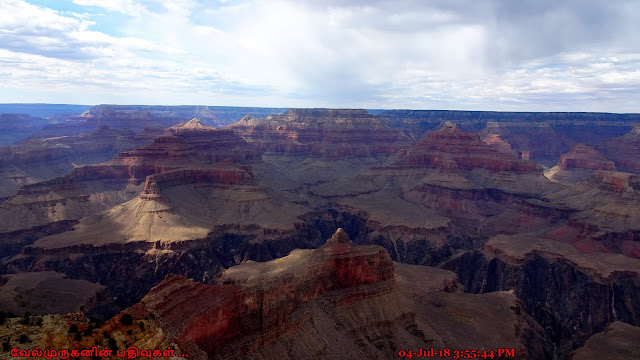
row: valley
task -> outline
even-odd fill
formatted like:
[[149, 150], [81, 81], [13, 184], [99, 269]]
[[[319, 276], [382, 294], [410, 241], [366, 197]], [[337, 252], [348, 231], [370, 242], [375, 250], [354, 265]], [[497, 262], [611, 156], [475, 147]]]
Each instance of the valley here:
[[[610, 352], [624, 354], [629, 345], [608, 338], [634, 339], [640, 323], [640, 168], [636, 165], [640, 117], [636, 114], [576, 113], [533, 113], [328, 109], [202, 108], [100, 105], [55, 124], [44, 125], [26, 138], [0, 148], [0, 310], [42, 317], [42, 327], [21, 325], [16, 317], [0, 326], [0, 340], [18, 347], [18, 337], [9, 334], [9, 326], [18, 326], [32, 341], [21, 346], [88, 348], [114, 340], [118, 347], [161, 348], [172, 346], [193, 358], [245, 359], [335, 359], [341, 355], [397, 359], [399, 351], [419, 348], [482, 349], [514, 348], [519, 359], [583, 359], [586, 352], [602, 351], [601, 341], [611, 341]], [[89, 330], [78, 339], [62, 329], [72, 323]], [[54, 306], [41, 302], [43, 295], [66, 300]], [[124, 313], [133, 318], [135, 326], [122, 324]]]

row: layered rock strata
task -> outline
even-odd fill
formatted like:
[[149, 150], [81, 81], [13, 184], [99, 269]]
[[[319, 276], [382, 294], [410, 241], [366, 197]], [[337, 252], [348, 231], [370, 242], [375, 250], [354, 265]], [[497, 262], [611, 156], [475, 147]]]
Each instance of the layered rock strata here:
[[562, 155], [557, 165], [545, 171], [545, 176], [552, 180], [560, 182], [569, 183], [577, 182], [584, 179], [596, 170], [615, 171], [615, 164], [603, 156], [596, 150], [584, 144], [577, 144], [567, 153]]
[[466, 290], [476, 293], [511, 290], [523, 301], [525, 310], [537, 320], [556, 343], [558, 356], [565, 359], [573, 349], [583, 345], [588, 337], [604, 330], [608, 323], [621, 321], [637, 326], [640, 322], [640, 303], [637, 298], [640, 287], [640, 260], [617, 254], [583, 253], [568, 244], [533, 236], [519, 235], [510, 236], [500, 235], [491, 239], [480, 249], [464, 253], [452, 258], [443, 267], [457, 273]]
[[[549, 346], [536, 324], [520, 310], [516, 299], [502, 292], [474, 300], [464, 294], [443, 292], [456, 290], [456, 282], [447, 271], [398, 264], [400, 271], [394, 274], [394, 266], [385, 250], [376, 246], [353, 246], [340, 228], [324, 247], [314, 250], [296, 250], [284, 258], [265, 263], [248, 262], [228, 269], [219, 280], [222, 285], [212, 286], [197, 283], [178, 276], [170, 276], [157, 286], [138, 304], [129, 311], [140, 315], [152, 314], [168, 336], [169, 341], [174, 341], [193, 358], [236, 359], [250, 357], [260, 359], [318, 358], [327, 359], [358, 353], [377, 358], [398, 356], [398, 351], [423, 344], [436, 348], [464, 345], [490, 348], [495, 340], [516, 349], [518, 359], [530, 356], [550, 357]], [[492, 340], [482, 334], [484, 316], [503, 311], [516, 328], [506, 327], [492, 333]], [[454, 327], [454, 322], [460, 326], [459, 330], [474, 334], [474, 340], [466, 341], [467, 337], [439, 332], [441, 325]], [[464, 325], [458, 322], [453, 314], [469, 314], [476, 311]], [[489, 303], [493, 304], [490, 310], [477, 311]]]

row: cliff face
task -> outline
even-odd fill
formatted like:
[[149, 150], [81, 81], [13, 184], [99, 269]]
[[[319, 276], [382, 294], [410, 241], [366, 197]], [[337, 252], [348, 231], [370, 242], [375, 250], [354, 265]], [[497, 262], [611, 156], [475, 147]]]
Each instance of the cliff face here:
[[[0, 226], [0, 230], [12, 231], [33, 226], [40, 226], [54, 221], [77, 220], [87, 215], [104, 210], [131, 199], [142, 189], [144, 194], [158, 193], [158, 186], [168, 187], [186, 183], [208, 182], [223, 184], [248, 184], [251, 170], [247, 167], [242, 169], [227, 165], [236, 162], [248, 162], [255, 158], [256, 151], [232, 132], [196, 125], [200, 122], [196, 120], [171, 128], [148, 145], [122, 152], [107, 162], [76, 167], [65, 175], [49, 180], [25, 185], [20, 188], [15, 196], [7, 200], [0, 208], [0, 217], [13, 218], [11, 214], [33, 212], [33, 215], [23, 215], [19, 224], [7, 221], [4, 228]], [[102, 155], [106, 150], [99, 145], [115, 146], [117, 132], [103, 127], [89, 136], [70, 137], [80, 139], [82, 144], [89, 146], [94, 138], [102, 140], [92, 143]], [[92, 153], [85, 147], [74, 146], [76, 152]], [[224, 162], [224, 167], [213, 166]], [[60, 207], [72, 209], [62, 211]], [[149, 137], [143, 137], [145, 142]]]
[[[483, 317], [503, 306], [517, 324], [515, 333], [510, 326], [493, 333], [492, 338], [517, 349], [519, 359], [529, 356], [549, 357], [549, 345], [529, 317], [521, 312], [517, 303], [507, 296], [484, 297], [478, 301], [462, 294], [447, 294], [442, 291], [456, 291], [456, 282], [450, 273], [428, 268], [400, 265], [400, 271], [394, 273], [394, 266], [385, 250], [376, 246], [353, 246], [340, 228], [324, 247], [314, 250], [296, 250], [286, 257], [266, 263], [247, 262], [224, 271], [219, 281], [222, 285], [205, 285], [177, 276], [170, 276], [149, 292], [139, 305], [134, 306], [131, 311], [152, 314], [167, 335], [168, 341], [174, 341], [193, 358], [241, 358], [250, 356], [261, 359], [317, 358], [330, 359], [338, 355], [361, 353], [378, 358], [397, 356], [398, 349], [410, 348], [425, 342], [436, 348], [458, 344], [468, 338], [438, 333], [439, 327], [456, 320], [448, 312], [465, 313], [473, 310], [461, 310], [465, 306], [479, 308], [494, 301], [494, 310], [485, 309], [474, 313], [460, 329], [476, 335], [469, 346], [491, 347], [491, 340], [480, 334]], [[338, 347], [322, 345], [321, 339], [342, 344]]]
[[121, 130], [114, 130], [106, 126], [102, 126], [91, 133], [51, 138], [25, 140], [7, 147], [0, 148], [0, 182], [4, 185], [0, 191], [0, 197], [14, 195], [20, 186], [37, 182], [49, 180], [63, 175], [75, 167], [81, 165], [99, 163], [109, 160], [120, 151], [124, 151], [152, 143], [155, 137], [150, 138], [145, 134], [137, 137], [129, 131]]
[[448, 167], [455, 166], [460, 169], [468, 170], [478, 168], [484, 168], [491, 171], [534, 172], [540, 172], [541, 168], [535, 162], [517, 160], [513, 155], [503, 152], [499, 152], [481, 140], [478, 134], [460, 131], [453, 123], [447, 123], [438, 130], [429, 133], [412, 147], [395, 164], [401, 166], [415, 166]]
[[[419, 118], [394, 119], [407, 128], [390, 128], [387, 120], [360, 110], [309, 109], [263, 118], [248, 117], [228, 129], [215, 129], [194, 118], [165, 129], [148, 129], [140, 133], [102, 128], [82, 142], [81, 136], [33, 140], [25, 143], [49, 143], [51, 151], [25, 150], [24, 159], [45, 164], [59, 157], [53, 149], [67, 146], [90, 155], [119, 144], [118, 155], [107, 161], [75, 167], [65, 175], [34, 183], [16, 167], [10, 169], [22, 188], [13, 196], [0, 200], [0, 272], [9, 273], [56, 271], [73, 279], [103, 284], [120, 311], [140, 301], [154, 286], [159, 286], [141, 303], [127, 311], [146, 325], [154, 324], [160, 344], [180, 343], [196, 356], [245, 358], [248, 351], [256, 359], [290, 358], [395, 357], [403, 347], [472, 348], [481, 344], [486, 348], [513, 347], [526, 358], [563, 358], [614, 319], [634, 324], [638, 310], [632, 296], [637, 296], [636, 270], [625, 268], [627, 259], [640, 258], [640, 206], [638, 174], [619, 171], [618, 161], [582, 144], [556, 158], [556, 174], [544, 174], [536, 156], [550, 154], [536, 152], [532, 138], [540, 137], [543, 142], [574, 138], [555, 129], [558, 121], [501, 125], [506, 135], [478, 131], [488, 119], [454, 119], [457, 125], [429, 118], [429, 132], [413, 145], [406, 135], [424, 125]], [[467, 289], [482, 296], [462, 293], [454, 273], [416, 265], [394, 264], [395, 274], [390, 276], [389, 259], [412, 264], [442, 266], [455, 271]], [[118, 346], [136, 343], [137, 330], [129, 328], [118, 335]], [[329, 245], [317, 249], [340, 226], [353, 237], [354, 247], [339, 232]], [[0, 159], [8, 159], [16, 147], [0, 149]], [[95, 112], [86, 114], [78, 126], [89, 123]], [[557, 345], [557, 354], [550, 350], [546, 335]], [[122, 144], [145, 143], [130, 149]], [[174, 313], [173, 305], [189, 310]], [[114, 307], [101, 315], [113, 315]]]
[[578, 144], [573, 147], [569, 153], [562, 155], [558, 165], [559, 165], [562, 170], [579, 169], [606, 170], [611, 171], [615, 170], [615, 166], [612, 161], [608, 160], [594, 149], [582, 144]]
[[[340, 301], [354, 301], [359, 298], [373, 296], [388, 292], [393, 281], [393, 264], [385, 250], [377, 247], [353, 247], [345, 244], [333, 243], [316, 250], [299, 250], [282, 259], [267, 263], [246, 263], [227, 270], [220, 279], [225, 285], [212, 286], [196, 283], [180, 277], [169, 277], [157, 286], [142, 300], [142, 304], [173, 332], [179, 334], [178, 342], [192, 342], [212, 357], [223, 352], [237, 351], [237, 347], [245, 348], [250, 352], [292, 331], [308, 318], [309, 314], [299, 311], [304, 305], [329, 292], [361, 286], [365, 286], [341, 296]], [[367, 289], [366, 285], [378, 285]], [[198, 296], [183, 296], [191, 293]]]
[[525, 158], [529, 160], [534, 160], [547, 165], [555, 164], [562, 153], [565, 153], [575, 143], [563, 134], [556, 132], [548, 122], [527, 122], [523, 121], [513, 122], [498, 122], [488, 121], [485, 129], [482, 130], [483, 136], [498, 135], [504, 141], [510, 145], [512, 149], [518, 152], [521, 158]]
[[640, 357], [640, 328], [621, 322], [613, 322], [602, 332], [592, 336], [587, 341], [584, 346], [571, 353], [571, 360], [595, 360], [599, 359], [622, 360]]
[[488, 241], [482, 249], [469, 252], [453, 258], [443, 266], [457, 273], [466, 290], [475, 293], [481, 293], [504, 290], [513, 290], [518, 297], [523, 300], [525, 310], [533, 316], [545, 329], [552, 339], [556, 339], [559, 354], [564, 358], [575, 346], [581, 346], [589, 336], [604, 330], [607, 324], [614, 321], [622, 321], [635, 325], [639, 325], [640, 303], [637, 298], [640, 281], [640, 261], [621, 255], [595, 253], [586, 255], [570, 245], [550, 240], [517, 235], [513, 236], [498, 236]]
[[640, 127], [636, 126], [628, 133], [620, 137], [609, 140], [600, 144], [596, 148], [606, 157], [614, 161], [618, 170], [627, 172], [640, 173], [640, 146]]
[[282, 153], [295, 153], [332, 158], [357, 157], [369, 157], [379, 155], [389, 155], [410, 144], [410, 140], [401, 132], [387, 127], [374, 117], [363, 110], [294, 109], [283, 115], [275, 115], [262, 119], [246, 117], [239, 122], [228, 127], [239, 133], [246, 140], [262, 149]]
[[219, 162], [232, 163], [256, 161], [260, 159], [260, 154], [258, 150], [249, 144], [231, 130], [224, 130], [206, 126], [198, 119], [195, 118], [187, 122], [169, 128], [168, 131], [181, 139], [198, 152], [198, 156], [208, 162]]
[[577, 144], [567, 153], [562, 155], [557, 165], [545, 171], [545, 176], [554, 181], [564, 183], [574, 183], [585, 179], [595, 171], [600, 170], [611, 171], [615, 171], [615, 164], [603, 156], [596, 150], [584, 144]]

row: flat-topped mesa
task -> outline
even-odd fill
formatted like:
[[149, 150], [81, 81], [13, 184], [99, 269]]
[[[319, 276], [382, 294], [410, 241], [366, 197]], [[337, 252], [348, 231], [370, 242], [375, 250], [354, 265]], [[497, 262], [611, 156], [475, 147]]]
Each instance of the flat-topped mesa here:
[[245, 140], [256, 145], [261, 149], [284, 153], [291, 153], [310, 154], [334, 158], [351, 156], [360, 157], [365, 157], [378, 154], [391, 154], [412, 144], [410, 139], [399, 130], [390, 128], [382, 123], [377, 118], [363, 110], [294, 109], [282, 115], [272, 115], [264, 119], [258, 119], [248, 116], [237, 123], [227, 127], [238, 132]]
[[613, 162], [607, 159], [594, 149], [584, 144], [577, 144], [568, 153], [563, 154], [558, 164], [561, 170], [579, 169], [602, 170], [615, 171], [615, 166]]
[[159, 160], [169, 160], [186, 159], [195, 156], [195, 150], [187, 144], [182, 138], [171, 135], [165, 135], [156, 139], [153, 144], [137, 149], [130, 151], [122, 152], [111, 161], [112, 164], [137, 162], [138, 163]]
[[198, 157], [207, 162], [214, 163], [222, 162], [227, 163], [239, 163], [260, 159], [259, 151], [254, 147], [249, 144], [232, 130], [225, 130], [203, 125], [199, 119], [195, 118], [191, 120], [168, 128], [167, 133], [174, 135], [180, 138], [187, 144], [197, 151]]
[[438, 168], [450, 168], [453, 162], [458, 169], [471, 170], [475, 168], [483, 168], [494, 171], [504, 171], [530, 173], [541, 173], [542, 169], [539, 165], [532, 161], [519, 160], [512, 154], [501, 152], [482, 141], [479, 135], [474, 133], [463, 132], [450, 122], [446, 122], [438, 129], [429, 133], [406, 151], [392, 167], [419, 167], [424, 166]]
[[[204, 351], [212, 358], [243, 348], [245, 355], [298, 328], [309, 319], [310, 314], [306, 304], [326, 294], [328, 301], [342, 303], [389, 293], [394, 281], [394, 266], [387, 252], [379, 246], [353, 246], [330, 240], [327, 245], [315, 250], [295, 250], [286, 257], [263, 263], [247, 262], [226, 270], [219, 281], [224, 285], [211, 286], [192, 281], [180, 276], [169, 276], [149, 292], [142, 301], [143, 306], [158, 319], [181, 346], [187, 348], [195, 346]], [[334, 237], [345, 241], [346, 234], [339, 232]]]
[[228, 166], [209, 166], [197, 168], [182, 168], [152, 175], [147, 176], [145, 182], [140, 198], [145, 199], [152, 199], [147, 195], [159, 195], [163, 189], [179, 185], [183, 185], [196, 183], [203, 184], [238, 185], [250, 185], [254, 183], [251, 173], [249, 168], [241, 168]]

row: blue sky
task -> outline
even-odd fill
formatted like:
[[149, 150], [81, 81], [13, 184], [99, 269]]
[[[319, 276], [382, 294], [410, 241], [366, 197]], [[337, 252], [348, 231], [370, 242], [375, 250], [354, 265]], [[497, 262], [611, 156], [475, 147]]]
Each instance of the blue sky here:
[[212, 1], [106, 0], [1, 0], [0, 5], [0, 102], [13, 102], [236, 105], [241, 106], [388, 108], [547, 111], [587, 111], [640, 112], [640, 1], [632, 0], [495, 0], [475, 1], [453, 0], [216, 0]]

